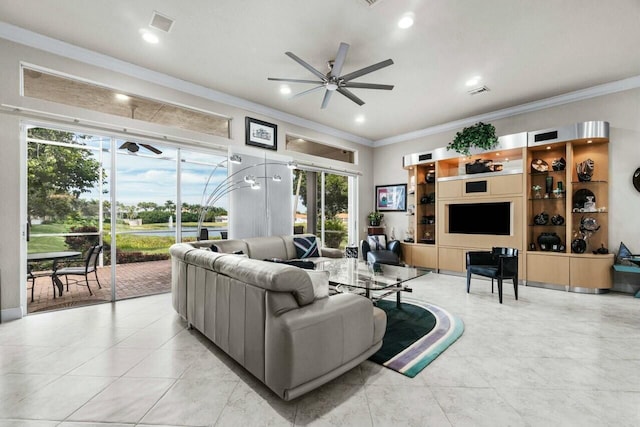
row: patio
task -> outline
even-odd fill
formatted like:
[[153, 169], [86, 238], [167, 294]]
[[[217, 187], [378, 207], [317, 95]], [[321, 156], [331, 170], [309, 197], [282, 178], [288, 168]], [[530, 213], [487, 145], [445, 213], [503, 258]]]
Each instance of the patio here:
[[[34, 302], [31, 302], [31, 296], [30, 284], [25, 287], [27, 295], [27, 313], [32, 313], [111, 301], [111, 266], [106, 266], [98, 269], [98, 276], [102, 289], [93, 281], [88, 282], [94, 295], [90, 296], [86, 286], [69, 285], [69, 291], [64, 287], [63, 296], [54, 298], [54, 292], [50, 276], [37, 278], [35, 282], [34, 297]], [[116, 294], [118, 299], [124, 299], [167, 292], [171, 291], [171, 260], [166, 260], [121, 264], [117, 265]]]

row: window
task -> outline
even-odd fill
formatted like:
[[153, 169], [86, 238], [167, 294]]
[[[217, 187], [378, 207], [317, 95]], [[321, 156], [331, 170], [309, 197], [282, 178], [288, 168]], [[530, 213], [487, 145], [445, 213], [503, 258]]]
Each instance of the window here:
[[303, 138], [288, 134], [286, 137], [286, 149], [290, 151], [294, 151], [333, 160], [336, 160], [353, 164], [355, 163], [355, 152], [344, 148], [336, 147], [313, 141]]
[[94, 111], [197, 132], [229, 138], [229, 118], [128, 94], [120, 93], [115, 90], [75, 79], [60, 76], [29, 68], [23, 66], [23, 95], [25, 96], [87, 109]]

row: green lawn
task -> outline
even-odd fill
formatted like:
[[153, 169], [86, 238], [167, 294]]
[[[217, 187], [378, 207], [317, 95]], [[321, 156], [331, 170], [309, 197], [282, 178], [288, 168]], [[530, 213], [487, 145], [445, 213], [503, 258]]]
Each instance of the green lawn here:
[[[28, 253], [59, 251], [70, 250], [66, 244], [64, 237], [40, 236], [36, 234], [42, 234], [65, 233], [70, 232], [71, 225], [59, 223], [49, 224], [33, 225], [31, 229], [31, 237], [28, 243]], [[117, 247], [118, 251], [127, 252], [142, 252], [146, 254], [166, 253], [168, 249], [175, 241], [173, 236], [150, 236], [118, 233], [117, 238]], [[120, 232], [140, 230], [167, 230], [167, 224], [144, 224], [138, 227], [131, 227], [125, 224], [116, 224], [116, 231]], [[110, 224], [105, 224], [104, 235], [103, 239], [106, 244], [111, 244], [110, 231], [111, 229]], [[205, 223], [204, 227], [226, 227], [228, 223]], [[193, 228], [197, 227], [197, 223], [184, 223], [182, 227]], [[185, 241], [196, 240], [193, 238], [184, 238]]]

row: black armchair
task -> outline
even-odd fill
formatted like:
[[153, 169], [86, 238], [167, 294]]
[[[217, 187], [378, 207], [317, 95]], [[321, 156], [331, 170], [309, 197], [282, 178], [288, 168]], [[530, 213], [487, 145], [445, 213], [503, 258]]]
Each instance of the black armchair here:
[[361, 241], [361, 250], [364, 261], [384, 264], [395, 265], [400, 265], [401, 247], [399, 240], [392, 240], [387, 242], [386, 235], [370, 235], [367, 239]]
[[514, 285], [515, 299], [518, 300], [518, 250], [514, 248], [495, 247], [490, 251], [473, 251], [467, 252], [466, 257], [467, 283], [467, 293], [469, 293], [471, 276], [473, 274], [491, 278], [492, 284], [492, 294], [494, 290], [494, 279], [497, 279], [498, 283], [499, 302], [502, 303], [502, 284], [504, 279], [512, 279]]

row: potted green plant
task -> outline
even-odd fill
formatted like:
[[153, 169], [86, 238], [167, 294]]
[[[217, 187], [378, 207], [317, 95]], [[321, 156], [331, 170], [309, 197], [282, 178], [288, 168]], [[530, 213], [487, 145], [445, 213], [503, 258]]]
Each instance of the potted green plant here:
[[373, 211], [368, 214], [369, 225], [372, 226], [379, 226], [381, 220], [383, 216], [383, 214], [379, 213], [381, 212]]
[[456, 133], [454, 140], [447, 145], [447, 150], [453, 150], [463, 155], [468, 156], [471, 154], [470, 149], [475, 147], [484, 150], [490, 150], [496, 147], [498, 140], [495, 133], [495, 127], [490, 124], [486, 124], [482, 122], [479, 122], [469, 127], [465, 127], [461, 132]]

